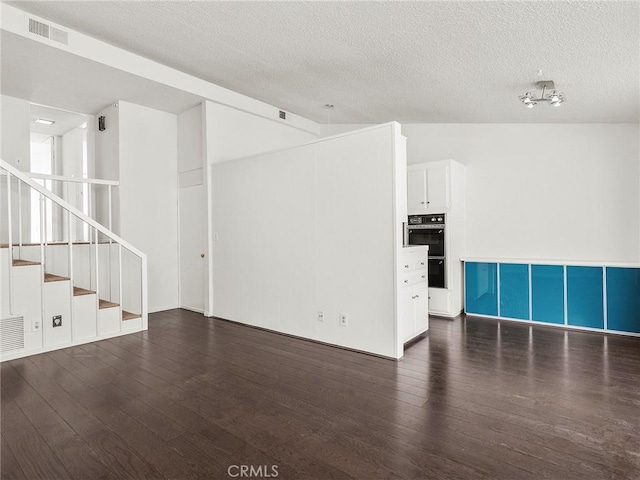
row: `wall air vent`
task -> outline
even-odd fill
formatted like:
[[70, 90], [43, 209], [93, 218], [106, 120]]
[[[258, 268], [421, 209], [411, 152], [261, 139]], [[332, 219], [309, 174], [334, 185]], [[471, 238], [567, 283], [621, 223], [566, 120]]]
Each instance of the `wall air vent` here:
[[24, 321], [23, 317], [13, 317], [0, 320], [0, 353], [6, 353], [24, 348]]
[[30, 33], [61, 43], [68, 46], [68, 32], [49, 25], [40, 21], [36, 20], [32, 18], [29, 18], [28, 29]]
[[49, 25], [43, 23], [30, 18], [29, 21], [29, 32], [38, 35], [42, 36], [49, 39]]
[[50, 31], [50, 39], [57, 42], [62, 43], [65, 45], [68, 45], [68, 32], [62, 30], [51, 26]]

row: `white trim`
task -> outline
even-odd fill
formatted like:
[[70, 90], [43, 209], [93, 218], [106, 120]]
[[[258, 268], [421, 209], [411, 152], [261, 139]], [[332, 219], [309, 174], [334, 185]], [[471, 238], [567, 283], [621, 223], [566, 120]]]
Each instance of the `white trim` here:
[[603, 299], [603, 326], [605, 331], [608, 331], [608, 324], [607, 291], [607, 277], [606, 272], [607, 268], [603, 266], [602, 268], [603, 284], [603, 296], [602, 301]]
[[511, 258], [487, 257], [460, 257], [460, 261], [464, 262], [483, 263], [504, 263], [521, 264], [544, 265], [556, 265], [579, 266], [592, 266], [601, 267], [606, 266], [615, 267], [640, 268], [640, 263], [636, 262], [630, 262], [608, 261], [604, 260], [600, 261], [587, 260], [583, 261], [579, 260], [561, 260], [539, 259], [526, 259], [521, 258], [517, 259]]
[[500, 296], [501, 290], [500, 278], [501, 264], [497, 262], [496, 267], [496, 290], [497, 308], [497, 312], [499, 317], [501, 314], [501, 294]]
[[101, 185], [119, 186], [119, 182], [120, 181], [89, 178], [75, 177], [64, 176], [34, 173], [25, 172], [25, 174], [31, 178], [55, 181], [59, 181], [77, 183], [81, 183]]
[[569, 325], [568, 322], [568, 282], [567, 269], [567, 265], [563, 265], [563, 290], [564, 324], [565, 326]]
[[528, 320], [531, 321], [533, 320], [533, 308], [532, 295], [533, 291], [532, 286], [532, 265], [528, 263], [528, 283], [529, 297], [528, 301], [529, 315]]
[[615, 330], [606, 330], [595, 328], [560, 324], [529, 320], [516, 319], [504, 317], [500, 317], [482, 314], [472, 313], [466, 313], [466, 317], [485, 318], [496, 320], [532, 325], [546, 326], [570, 330], [604, 334], [611, 334], [625, 336], [640, 337], [640, 333], [619, 331]]
[[[118, 332], [101, 335], [94, 337], [81, 339], [76, 341], [73, 341], [35, 349], [24, 350], [16, 352], [10, 352], [0, 356], [0, 362], [3, 362], [17, 359], [58, 350], [75, 346], [82, 345], [108, 339], [140, 332], [146, 329], [143, 327], [139, 329], [134, 329], [124, 334]], [[41, 324], [41, 330], [45, 329]]]

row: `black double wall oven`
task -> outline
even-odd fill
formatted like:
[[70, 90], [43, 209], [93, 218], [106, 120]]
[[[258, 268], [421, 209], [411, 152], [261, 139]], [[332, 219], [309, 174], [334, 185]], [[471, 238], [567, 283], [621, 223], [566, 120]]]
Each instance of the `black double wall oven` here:
[[428, 286], [434, 288], [446, 288], [446, 259], [445, 238], [446, 234], [445, 221], [445, 214], [436, 214], [432, 215], [410, 215], [408, 218], [407, 228], [405, 234], [405, 243], [408, 245], [429, 245], [428, 259]]

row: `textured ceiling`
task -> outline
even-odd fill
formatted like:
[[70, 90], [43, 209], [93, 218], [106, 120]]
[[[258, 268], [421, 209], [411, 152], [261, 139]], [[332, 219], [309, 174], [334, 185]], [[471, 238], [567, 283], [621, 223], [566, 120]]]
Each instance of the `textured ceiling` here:
[[201, 101], [200, 97], [107, 66], [3, 30], [0, 34], [1, 56], [0, 83], [3, 94], [26, 99], [32, 102], [78, 112], [94, 114], [117, 100], [124, 100], [177, 114]]
[[[431, 122], [638, 122], [640, 109], [640, 3], [636, 1], [470, 2], [445, 1], [405, 2], [177, 2], [35, 1], [31, 2], [8, 2], [16, 7], [204, 79], [322, 123], [327, 123], [326, 102], [336, 105], [331, 114], [332, 123]], [[553, 79], [568, 101], [560, 109], [544, 105], [528, 110], [516, 99], [540, 79]]]

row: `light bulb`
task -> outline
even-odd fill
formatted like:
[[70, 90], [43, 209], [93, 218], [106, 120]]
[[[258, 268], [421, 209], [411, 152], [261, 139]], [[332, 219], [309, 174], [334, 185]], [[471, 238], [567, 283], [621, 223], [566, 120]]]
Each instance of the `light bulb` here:
[[529, 104], [531, 103], [531, 99], [529, 97], [525, 97], [523, 100], [524, 103], [528, 105]]
[[551, 98], [551, 102], [554, 103], [559, 103], [560, 101], [560, 97], [559, 99], [558, 95], [554, 94]]
[[530, 101], [528, 102], [526, 102], [527, 109], [528, 108], [533, 108], [535, 105], [535, 103]]

